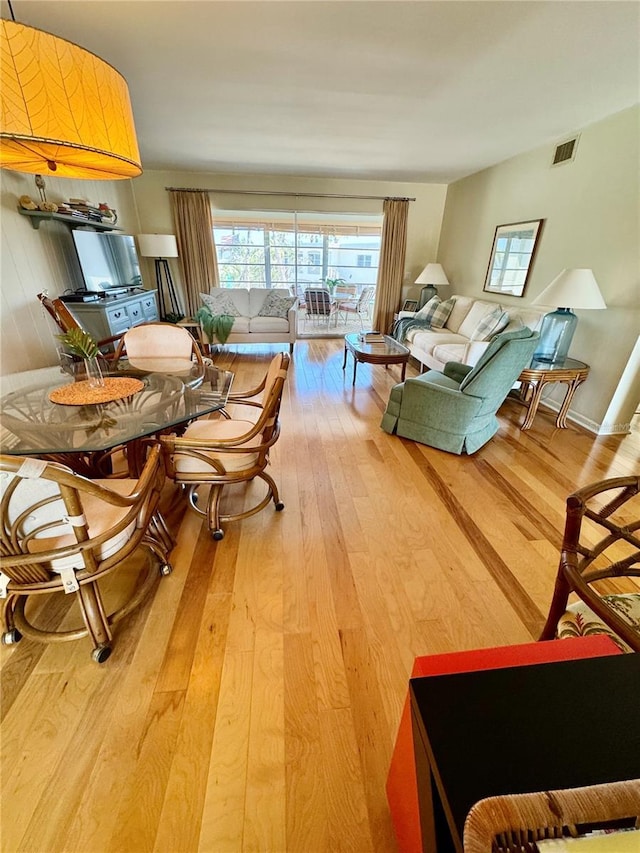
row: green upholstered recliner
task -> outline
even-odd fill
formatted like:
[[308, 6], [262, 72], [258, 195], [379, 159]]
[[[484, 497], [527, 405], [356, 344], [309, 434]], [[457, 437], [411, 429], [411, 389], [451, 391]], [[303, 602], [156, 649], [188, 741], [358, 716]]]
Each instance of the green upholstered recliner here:
[[526, 327], [497, 335], [474, 367], [456, 362], [446, 364], [443, 372], [431, 371], [397, 385], [392, 390], [381, 425], [383, 430], [453, 453], [474, 453], [495, 434], [499, 426], [496, 413], [516, 381], [520, 373], [531, 361], [539, 336]]

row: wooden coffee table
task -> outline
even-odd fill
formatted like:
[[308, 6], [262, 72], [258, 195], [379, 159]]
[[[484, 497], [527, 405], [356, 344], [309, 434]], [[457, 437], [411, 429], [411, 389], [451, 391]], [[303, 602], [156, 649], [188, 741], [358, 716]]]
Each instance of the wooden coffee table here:
[[405, 380], [406, 367], [410, 354], [410, 350], [390, 336], [382, 335], [382, 340], [375, 340], [371, 341], [361, 340], [358, 332], [345, 335], [343, 370], [346, 368], [347, 352], [351, 352], [354, 359], [354, 368], [352, 384], [355, 384], [357, 367], [358, 362], [362, 362], [374, 364], [382, 364], [386, 367], [390, 364], [402, 364], [401, 381]]

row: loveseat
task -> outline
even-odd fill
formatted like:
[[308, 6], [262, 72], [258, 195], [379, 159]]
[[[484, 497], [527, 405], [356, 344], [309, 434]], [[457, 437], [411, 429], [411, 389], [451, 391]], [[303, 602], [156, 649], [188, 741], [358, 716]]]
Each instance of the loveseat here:
[[[441, 328], [420, 328], [418, 322], [414, 327], [409, 322], [404, 343], [409, 347], [412, 356], [422, 365], [430, 369], [442, 371], [447, 363], [453, 361], [474, 366], [487, 348], [491, 339], [500, 332], [509, 332], [527, 325], [532, 331], [539, 331], [545, 312], [526, 306], [513, 306], [505, 307], [495, 302], [485, 301], [467, 296], [455, 295], [450, 298], [454, 303]], [[430, 301], [418, 312], [401, 311], [398, 316], [400, 320], [412, 318], [418, 321], [429, 314]], [[448, 298], [443, 304], [449, 303]]]
[[[232, 329], [225, 343], [288, 343], [292, 354], [297, 335], [297, 320], [296, 299], [287, 288], [278, 288], [268, 289], [262, 288], [214, 288], [208, 294], [201, 293], [202, 304], [207, 306], [213, 315], [228, 314], [234, 317]], [[202, 329], [204, 343], [213, 343], [207, 337]]]

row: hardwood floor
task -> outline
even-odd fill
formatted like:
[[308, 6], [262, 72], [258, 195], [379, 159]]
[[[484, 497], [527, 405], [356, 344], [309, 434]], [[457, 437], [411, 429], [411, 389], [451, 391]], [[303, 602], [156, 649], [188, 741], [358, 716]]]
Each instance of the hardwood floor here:
[[[502, 406], [499, 434], [473, 457], [458, 457], [382, 433], [378, 423], [399, 369], [360, 364], [355, 388], [351, 386], [351, 365], [342, 373], [342, 341], [310, 340], [298, 342], [282, 406], [282, 435], [272, 454], [272, 469], [287, 509], [275, 514], [272, 506], [253, 517], [226, 527], [225, 539], [215, 543], [170, 483], [163, 498], [166, 517], [177, 536], [172, 575], [159, 581], [154, 598], [116, 629], [113, 656], [101, 667], [90, 660], [88, 640], [45, 647], [28, 641], [2, 649], [2, 851], [106, 853], [225, 851], [386, 853], [395, 847], [383, 788], [413, 658], [417, 655], [525, 642], [537, 638], [551, 597], [568, 492], [592, 481], [638, 471], [639, 435], [597, 438], [574, 427], [557, 431], [552, 414], [541, 409], [530, 432], [519, 431], [523, 410], [513, 401]], [[274, 349], [249, 346], [221, 354], [221, 365], [236, 371], [235, 389], [251, 386], [263, 373]], [[50, 622], [73, 623], [70, 596], [45, 606]], [[118, 576], [118, 587], [135, 581], [133, 569]]]

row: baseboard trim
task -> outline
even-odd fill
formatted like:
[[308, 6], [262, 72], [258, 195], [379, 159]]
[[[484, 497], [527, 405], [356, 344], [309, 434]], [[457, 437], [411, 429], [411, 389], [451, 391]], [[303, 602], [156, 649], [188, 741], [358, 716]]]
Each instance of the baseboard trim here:
[[[604, 423], [600, 424], [580, 414], [570, 410], [567, 414], [567, 420], [597, 435], [604, 435], [627, 434], [631, 433], [631, 423], [626, 423], [608, 424]], [[560, 411], [560, 404], [550, 399], [544, 401], [543, 405], [556, 412]]]

